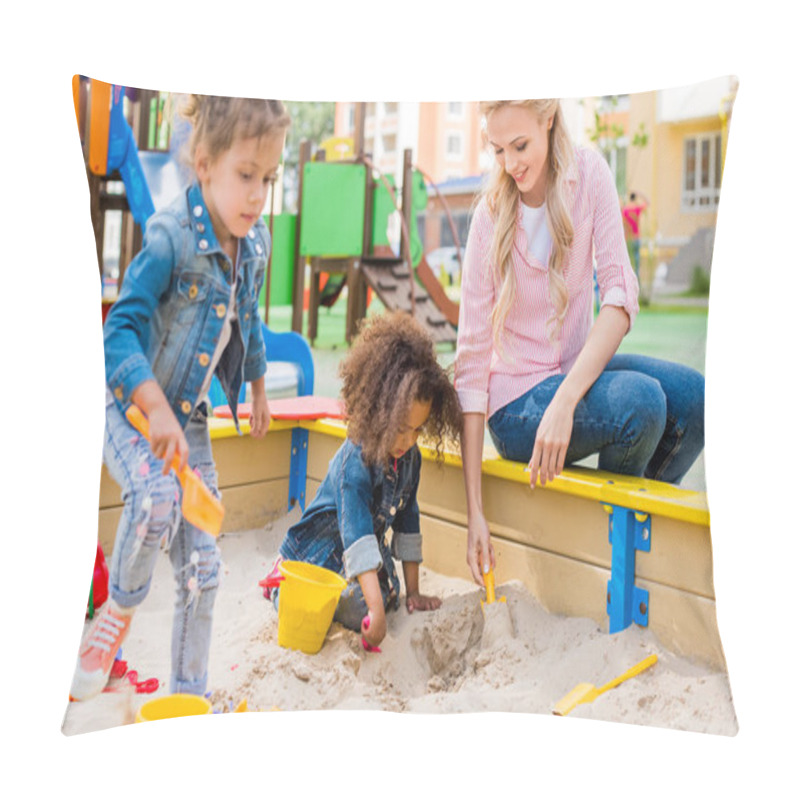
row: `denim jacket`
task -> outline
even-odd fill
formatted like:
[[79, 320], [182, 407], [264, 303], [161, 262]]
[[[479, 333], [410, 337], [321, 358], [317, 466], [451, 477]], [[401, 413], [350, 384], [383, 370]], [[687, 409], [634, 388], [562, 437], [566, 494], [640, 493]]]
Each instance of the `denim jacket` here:
[[[128, 266], [118, 299], [110, 310], [104, 328], [106, 383], [122, 409], [130, 405], [132, 392], [145, 380], [155, 379], [164, 392], [180, 424], [184, 427], [196, 405], [226, 317], [231, 291], [233, 265], [218, 243], [199, 185], [194, 183], [165, 209], [153, 215], [147, 223], [142, 249]], [[271, 244], [267, 228], [261, 218], [240, 241], [236, 296], [238, 323], [215, 371], [229, 402], [238, 431], [237, 400], [243, 381], [253, 382], [266, 372], [266, 354], [258, 311], [258, 297]]]
[[[378, 569], [381, 580], [387, 580], [398, 598], [400, 586], [393, 559], [404, 561], [422, 562], [422, 551], [417, 494], [422, 455], [416, 445], [398, 459], [395, 466], [369, 466], [362, 460], [361, 447], [347, 438], [331, 460], [326, 476], [300, 521], [289, 529], [279, 551], [284, 559], [308, 562], [327, 568], [351, 580], [367, 570]], [[386, 533], [390, 526], [393, 532], [390, 548], [386, 541]]]

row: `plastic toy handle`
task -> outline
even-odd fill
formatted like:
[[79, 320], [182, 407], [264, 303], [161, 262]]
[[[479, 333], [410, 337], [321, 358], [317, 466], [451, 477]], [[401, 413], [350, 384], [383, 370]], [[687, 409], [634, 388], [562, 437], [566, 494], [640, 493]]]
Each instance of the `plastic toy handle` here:
[[[135, 429], [146, 439], [150, 441], [148, 420], [140, 409], [136, 405], [132, 404], [125, 412], [128, 420]], [[183, 470], [179, 470], [180, 462], [180, 456], [176, 454], [173, 458], [171, 466], [182, 483], [184, 482], [186, 472], [188, 469], [188, 465], [184, 466]]]
[[496, 602], [495, 589], [495, 579], [493, 569], [490, 567], [488, 571], [484, 576], [484, 580], [486, 589], [486, 603], [489, 604]]
[[281, 575], [270, 574], [260, 581], [258, 583], [259, 586], [270, 588], [276, 588], [285, 580], [285, 576]]
[[656, 663], [658, 659], [656, 653], [649, 656], [637, 664], [632, 667], [624, 673], [610, 681], [598, 690], [598, 694], [602, 693], [616, 687], [623, 682], [635, 676]]

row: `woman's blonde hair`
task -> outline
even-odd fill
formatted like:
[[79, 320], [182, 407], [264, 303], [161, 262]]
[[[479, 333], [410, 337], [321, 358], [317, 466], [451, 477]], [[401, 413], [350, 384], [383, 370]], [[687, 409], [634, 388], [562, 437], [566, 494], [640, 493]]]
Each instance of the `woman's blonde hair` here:
[[[530, 109], [541, 123], [553, 115], [553, 122], [548, 134], [548, 153], [545, 203], [547, 227], [554, 242], [548, 265], [549, 289], [556, 313], [548, 322], [551, 342], [558, 338], [567, 311], [568, 295], [563, 270], [574, 233], [570, 210], [566, 176], [574, 157], [573, 145], [563, 120], [559, 99], [544, 100], [486, 101], [480, 103], [480, 111], [487, 119], [496, 110], [506, 105], [519, 106]], [[490, 255], [501, 290], [492, 312], [492, 327], [495, 346], [501, 353], [501, 336], [505, 320], [512, 304], [516, 289], [511, 262], [520, 196], [514, 179], [496, 162], [483, 193], [494, 221], [494, 232]]]
[[232, 146], [235, 138], [258, 138], [282, 133], [290, 124], [290, 117], [281, 101], [220, 96], [190, 94], [179, 112], [191, 125], [192, 131], [187, 143], [186, 159], [193, 166], [198, 144], [202, 143], [212, 161]]

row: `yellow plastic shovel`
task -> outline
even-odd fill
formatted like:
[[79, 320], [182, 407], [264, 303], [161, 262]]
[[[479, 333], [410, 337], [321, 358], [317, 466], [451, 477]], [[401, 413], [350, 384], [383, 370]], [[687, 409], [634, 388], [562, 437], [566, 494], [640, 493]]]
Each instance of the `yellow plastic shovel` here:
[[619, 676], [599, 688], [589, 683], [580, 683], [554, 705], [553, 714], [562, 716], [567, 714], [580, 704], [593, 702], [598, 696], [609, 690], [614, 688], [623, 682], [637, 675], [657, 662], [657, 655], [652, 654]]
[[[173, 460], [172, 467], [175, 471], [183, 489], [181, 510], [186, 520], [199, 529], [213, 536], [219, 535], [224, 514], [224, 507], [220, 501], [203, 482], [201, 478], [186, 465], [182, 470], [178, 470], [179, 458], [176, 454]], [[149, 441], [149, 422], [137, 405], [131, 405], [126, 412], [127, 419], [136, 430]]]
[[497, 597], [495, 589], [495, 575], [491, 568], [484, 575], [484, 580], [486, 591], [486, 600], [481, 600], [484, 622], [481, 644], [482, 649], [490, 649], [513, 638], [513, 626], [510, 613], [508, 609], [505, 596]]

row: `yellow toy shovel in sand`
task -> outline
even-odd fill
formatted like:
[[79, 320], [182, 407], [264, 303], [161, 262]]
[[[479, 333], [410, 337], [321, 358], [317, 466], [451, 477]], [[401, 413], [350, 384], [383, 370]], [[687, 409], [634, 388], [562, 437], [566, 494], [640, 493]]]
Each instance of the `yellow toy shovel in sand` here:
[[484, 576], [484, 580], [486, 591], [486, 601], [481, 600], [482, 607], [485, 610], [486, 605], [498, 602], [506, 603], [506, 598], [503, 596], [496, 598], [495, 587], [495, 579], [493, 569], [490, 567], [488, 571]]
[[484, 580], [486, 591], [486, 600], [481, 600], [484, 622], [481, 644], [481, 649], [489, 649], [513, 637], [513, 627], [505, 596], [497, 598], [495, 591], [495, 578], [493, 568], [489, 569], [484, 575]]
[[[180, 461], [179, 456], [175, 455], [171, 466], [175, 471], [183, 491], [181, 510], [186, 520], [196, 527], [213, 536], [219, 535], [224, 514], [224, 507], [220, 501], [203, 482], [201, 478], [186, 465], [182, 470], [178, 469]], [[134, 428], [149, 441], [149, 422], [137, 405], [131, 405], [126, 412], [127, 419]]]
[[609, 690], [614, 688], [623, 682], [637, 675], [657, 662], [657, 655], [653, 654], [640, 662], [619, 676], [599, 688], [590, 683], [583, 683], [579, 684], [560, 700], [556, 704], [553, 710], [553, 714], [563, 716], [567, 714], [580, 704], [593, 702], [598, 696]]

